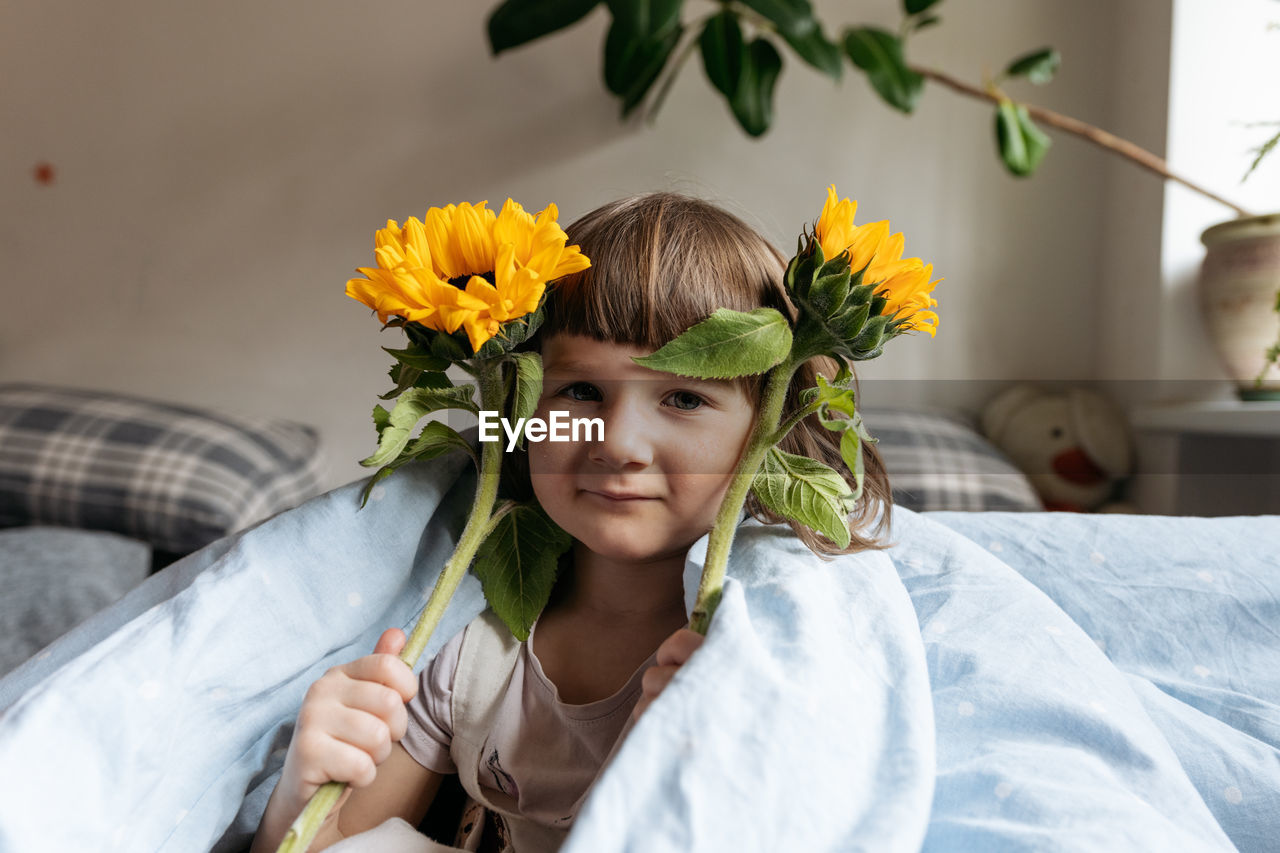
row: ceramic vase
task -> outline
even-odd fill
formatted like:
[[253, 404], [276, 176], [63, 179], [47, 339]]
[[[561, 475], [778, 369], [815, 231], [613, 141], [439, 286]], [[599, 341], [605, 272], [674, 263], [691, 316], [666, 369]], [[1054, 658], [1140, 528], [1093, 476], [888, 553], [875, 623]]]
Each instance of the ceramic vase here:
[[1207, 250], [1199, 281], [1200, 303], [1209, 334], [1242, 399], [1280, 399], [1280, 370], [1273, 364], [1263, 376], [1261, 386], [1256, 381], [1264, 366], [1266, 350], [1280, 340], [1280, 314], [1276, 310], [1280, 286], [1280, 213], [1260, 216], [1244, 217], [1214, 225], [1203, 232], [1201, 239]]

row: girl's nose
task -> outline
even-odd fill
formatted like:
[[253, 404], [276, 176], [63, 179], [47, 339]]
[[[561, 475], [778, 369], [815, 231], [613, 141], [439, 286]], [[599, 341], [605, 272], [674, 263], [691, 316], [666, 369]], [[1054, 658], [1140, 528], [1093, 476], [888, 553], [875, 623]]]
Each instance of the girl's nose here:
[[611, 469], [619, 470], [631, 467], [647, 467], [654, 462], [652, 441], [642, 415], [625, 402], [621, 401], [611, 406], [604, 414], [603, 440], [591, 444], [588, 457], [591, 461]]

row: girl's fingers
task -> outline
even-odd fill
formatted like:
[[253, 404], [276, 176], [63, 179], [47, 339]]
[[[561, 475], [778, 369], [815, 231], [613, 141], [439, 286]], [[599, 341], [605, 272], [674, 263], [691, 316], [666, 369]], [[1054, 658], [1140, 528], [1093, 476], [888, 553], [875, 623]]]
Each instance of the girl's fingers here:
[[700, 634], [688, 628], [680, 628], [667, 638], [657, 650], [656, 661], [657, 665], [682, 665], [702, 644], [705, 638]]
[[380, 654], [398, 655], [403, 649], [407, 642], [407, 638], [403, 630], [396, 628], [390, 628], [383, 632], [376, 644], [373, 653]]
[[390, 732], [392, 740], [398, 741], [403, 737], [407, 728], [407, 713], [404, 702], [399, 694], [384, 685], [368, 681], [349, 680], [336, 699], [340, 706], [375, 717], [385, 724]]
[[642, 676], [642, 700], [647, 699], [651, 701], [664, 689], [674, 676], [679, 667], [674, 665], [660, 666], [656, 665], [648, 668]]
[[365, 750], [342, 741], [332, 739], [318, 768], [325, 781], [345, 782], [356, 788], [365, 787], [372, 784], [376, 778], [378, 762]]
[[392, 751], [393, 741], [391, 728], [385, 721], [368, 713], [348, 708], [341, 708], [336, 710], [330, 719], [327, 734], [338, 744], [354, 747], [367, 755], [378, 766], [387, 759]]
[[[309, 798], [316, 788], [330, 781], [348, 782], [359, 788], [371, 783], [376, 775], [377, 760], [383, 751], [377, 742], [375, 723], [385, 732], [385, 725], [369, 715], [340, 708], [340, 713], [322, 714], [324, 725], [317, 723], [297, 730], [286, 759], [286, 772], [292, 766], [300, 781], [304, 796]], [[355, 745], [335, 735], [335, 731], [355, 740], [369, 739], [369, 749]], [[368, 722], [345, 718], [346, 713], [364, 716]]]
[[341, 671], [352, 680], [373, 683], [387, 687], [399, 694], [402, 702], [407, 702], [416, 694], [418, 687], [418, 679], [413, 672], [404, 662], [394, 655], [381, 653], [360, 658], [341, 667]]

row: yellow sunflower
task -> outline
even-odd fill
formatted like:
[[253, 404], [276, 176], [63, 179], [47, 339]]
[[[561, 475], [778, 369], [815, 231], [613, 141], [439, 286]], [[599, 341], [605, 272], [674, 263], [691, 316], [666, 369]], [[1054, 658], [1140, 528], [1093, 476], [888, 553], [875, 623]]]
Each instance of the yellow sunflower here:
[[345, 293], [375, 310], [383, 324], [393, 315], [450, 334], [463, 327], [475, 352], [500, 330], [501, 324], [535, 311], [548, 283], [591, 265], [576, 245], [566, 246], [567, 236], [557, 223], [558, 211], [553, 203], [534, 217], [509, 198], [498, 215], [486, 208], [486, 202], [429, 208], [422, 221], [412, 217], [402, 227], [392, 220], [374, 236], [377, 267], [356, 269], [366, 277], [349, 279]]
[[848, 199], [839, 199], [835, 187], [831, 186], [820, 217], [815, 227], [815, 235], [826, 259], [833, 258], [845, 251], [849, 252], [851, 269], [855, 272], [866, 267], [863, 282], [876, 284], [875, 294], [886, 299], [882, 313], [903, 321], [902, 330], [923, 329], [932, 336], [936, 334], [938, 315], [929, 309], [938, 304], [931, 295], [933, 289], [941, 280], [931, 281], [932, 265], [925, 265], [920, 258], [902, 258], [904, 241], [902, 233], [891, 234], [888, 220], [854, 226], [857, 203]]

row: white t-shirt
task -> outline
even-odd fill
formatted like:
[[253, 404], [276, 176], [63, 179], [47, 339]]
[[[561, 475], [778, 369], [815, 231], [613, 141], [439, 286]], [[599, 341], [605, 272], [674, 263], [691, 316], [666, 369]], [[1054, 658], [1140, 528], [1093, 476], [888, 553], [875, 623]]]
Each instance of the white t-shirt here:
[[[479, 780], [486, 796], [495, 804], [545, 826], [568, 829], [588, 791], [628, 727], [630, 715], [641, 694], [642, 673], [656, 661], [656, 652], [636, 669], [626, 684], [610, 697], [584, 705], [564, 704], [531, 649], [536, 622], [519, 652], [510, 683], [482, 751]], [[463, 632], [458, 632], [422, 670], [418, 692], [408, 704], [408, 729], [401, 743], [412, 758], [425, 767], [443, 775], [458, 772], [449, 752], [454, 725], [451, 699]]]

